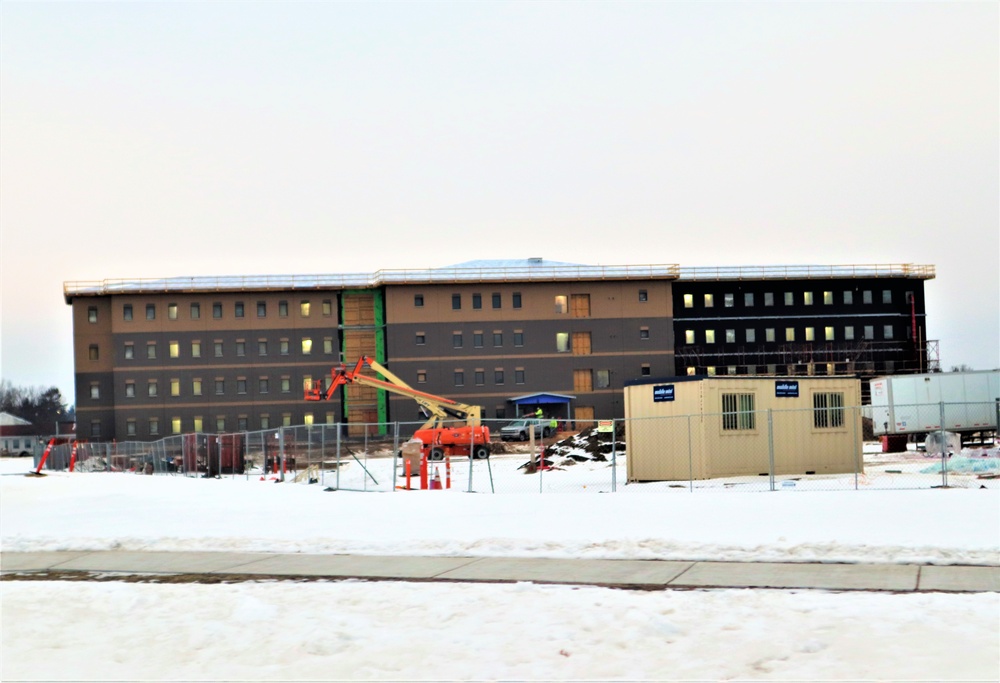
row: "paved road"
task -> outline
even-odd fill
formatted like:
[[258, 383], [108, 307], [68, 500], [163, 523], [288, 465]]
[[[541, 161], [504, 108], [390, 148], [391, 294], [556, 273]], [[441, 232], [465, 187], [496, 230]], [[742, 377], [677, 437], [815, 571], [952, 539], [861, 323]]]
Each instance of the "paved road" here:
[[164, 552], [108, 551], [90, 552], [62, 552], [0, 553], [0, 571], [5, 579], [49, 577], [81, 578], [95, 574], [187, 577], [191, 580], [253, 580], [261, 578], [317, 579], [321, 578], [383, 580], [481, 582], [531, 582], [624, 587], [638, 589], [755, 588], [914, 592], [925, 591], [978, 592], [1000, 592], [1000, 567], [915, 565], [684, 561], [398, 556], [326, 555], [262, 553]]

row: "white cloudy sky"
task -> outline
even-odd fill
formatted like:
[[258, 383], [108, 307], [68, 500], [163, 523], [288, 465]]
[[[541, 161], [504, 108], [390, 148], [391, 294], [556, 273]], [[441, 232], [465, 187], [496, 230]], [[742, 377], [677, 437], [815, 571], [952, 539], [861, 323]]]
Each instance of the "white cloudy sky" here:
[[472, 259], [538, 256], [579, 263], [712, 265], [910, 263], [935, 264], [938, 278], [927, 283], [930, 338], [940, 340], [942, 365], [1000, 366], [1000, 146], [998, 4], [984, 3], [342, 3], [324, 2], [58, 3], [5, 1], [0, 7], [0, 225], [2, 233], [2, 377], [24, 385], [56, 384], [72, 398], [71, 324], [61, 294], [63, 281], [184, 275], [343, 272], [442, 266]]

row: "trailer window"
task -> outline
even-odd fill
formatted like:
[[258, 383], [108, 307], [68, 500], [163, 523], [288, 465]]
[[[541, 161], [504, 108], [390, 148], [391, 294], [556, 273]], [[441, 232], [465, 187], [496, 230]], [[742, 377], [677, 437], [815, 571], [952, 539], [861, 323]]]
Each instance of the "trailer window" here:
[[814, 409], [814, 427], [818, 429], [833, 428], [839, 428], [844, 426], [844, 394], [840, 392], [815, 393], [813, 397]]
[[724, 431], [747, 430], [755, 430], [754, 395], [747, 393], [726, 393], [721, 395], [722, 401], [722, 418]]

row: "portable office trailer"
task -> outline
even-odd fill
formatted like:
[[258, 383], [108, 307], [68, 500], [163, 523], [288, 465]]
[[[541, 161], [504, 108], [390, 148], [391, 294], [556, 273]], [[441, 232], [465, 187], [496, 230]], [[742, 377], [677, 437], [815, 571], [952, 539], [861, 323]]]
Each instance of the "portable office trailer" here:
[[875, 378], [871, 382], [871, 396], [874, 431], [875, 435], [896, 435], [919, 434], [942, 429], [958, 433], [989, 431], [997, 429], [997, 403], [1000, 399], [1000, 370], [891, 376]]
[[860, 416], [861, 388], [859, 379], [839, 376], [827, 377], [677, 377], [627, 382], [625, 389], [627, 468], [629, 481], [665, 481], [769, 474], [786, 475], [854, 472], [861, 465], [862, 429]]

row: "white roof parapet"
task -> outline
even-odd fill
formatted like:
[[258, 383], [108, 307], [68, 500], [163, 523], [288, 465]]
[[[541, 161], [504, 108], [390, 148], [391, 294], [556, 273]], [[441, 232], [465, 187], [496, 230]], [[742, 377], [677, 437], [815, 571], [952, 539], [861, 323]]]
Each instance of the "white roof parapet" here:
[[488, 261], [474, 267], [460, 266], [433, 269], [397, 270], [381, 270], [374, 273], [293, 275], [227, 276], [178, 277], [155, 279], [114, 279], [98, 281], [69, 281], [64, 283], [64, 296], [68, 302], [75, 296], [96, 296], [116, 294], [209, 291], [255, 291], [285, 289], [321, 289], [368, 288], [394, 284], [423, 284], [493, 281], [609, 280], [650, 279], [677, 279], [680, 269], [676, 264], [650, 265], [596, 266], [564, 264], [521, 266], [491, 265]]
[[869, 264], [867, 265], [813, 265], [702, 267], [681, 267], [679, 280], [729, 280], [752, 279], [814, 279], [837, 278], [874, 278], [901, 277], [919, 279], [934, 279], [936, 268], [932, 265], [904, 264]]

